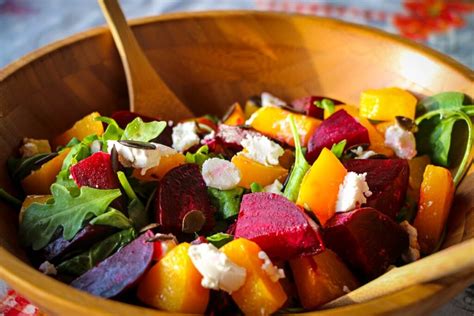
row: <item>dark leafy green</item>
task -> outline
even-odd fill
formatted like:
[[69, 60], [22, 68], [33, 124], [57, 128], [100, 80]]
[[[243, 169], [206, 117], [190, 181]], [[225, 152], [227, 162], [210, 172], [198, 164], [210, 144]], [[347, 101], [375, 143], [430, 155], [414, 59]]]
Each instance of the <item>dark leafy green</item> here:
[[22, 205], [22, 202], [18, 199], [6, 191], [2, 188], [0, 188], [0, 200], [2, 200], [6, 202], [12, 206], [19, 209]]
[[[416, 133], [417, 149], [420, 154], [428, 154], [434, 163], [445, 167], [449, 167], [455, 172], [454, 177], [454, 181], [457, 185], [469, 167], [468, 163], [472, 154], [473, 136], [473, 126], [472, 121], [469, 115], [474, 116], [474, 106], [462, 104], [466, 101], [464, 94], [456, 92], [445, 92], [422, 100], [418, 106], [418, 110], [425, 113], [416, 119], [416, 123], [418, 127], [418, 132]], [[464, 123], [467, 131], [467, 138], [463, 146], [452, 146], [455, 140], [459, 144], [458, 138], [463, 137], [453, 132], [457, 129], [453, 128], [459, 123]], [[454, 167], [450, 157], [454, 156], [461, 157], [458, 165]]]
[[347, 142], [345, 139], [339, 142], [340, 143], [334, 144], [332, 145], [331, 150], [337, 158], [341, 158], [342, 155], [344, 151], [345, 147], [347, 143]]
[[285, 188], [283, 195], [291, 201], [295, 202], [298, 196], [302, 180], [306, 173], [310, 168], [310, 166], [305, 158], [300, 144], [300, 140], [295, 121], [293, 115], [289, 115], [290, 126], [292, 131], [293, 136], [295, 145], [295, 161], [291, 171], [291, 173]]
[[207, 159], [211, 158], [210, 154], [209, 153], [209, 149], [207, 145], [203, 145], [205, 146], [201, 146], [195, 153], [186, 152], [186, 163], [195, 163], [201, 166]]
[[149, 214], [148, 214], [145, 206], [137, 196], [130, 184], [125, 174], [120, 170], [117, 174], [120, 183], [122, 187], [129, 199], [128, 210], [128, 214], [135, 228], [139, 230], [143, 227], [149, 224]]
[[226, 219], [233, 218], [238, 215], [241, 201], [244, 189], [240, 187], [229, 190], [221, 190], [214, 188], [208, 188], [209, 196], [210, 194], [212, 204], [217, 208], [217, 212], [221, 218]]
[[74, 276], [79, 276], [95, 266], [99, 263], [113, 254], [132, 241], [136, 237], [136, 233], [133, 227], [116, 233], [95, 244], [87, 251], [60, 263], [56, 268], [59, 273]]
[[20, 226], [19, 234], [21, 242], [25, 246], [32, 246], [33, 250], [38, 250], [46, 246], [54, 234], [61, 226], [63, 231], [63, 237], [67, 240], [72, 239], [77, 232], [81, 229], [85, 220], [103, 214], [111, 202], [122, 194], [119, 189], [109, 190], [102, 190], [85, 187], [80, 188], [79, 195], [75, 196], [71, 195], [67, 188], [58, 184], [52, 184], [51, 189], [54, 201], [52, 203], [44, 204], [34, 203], [27, 208]]
[[207, 237], [208, 242], [212, 244], [216, 247], [219, 248], [226, 244], [234, 239], [234, 236], [229, 234], [223, 233], [220, 232], [220, 233], [215, 234]]

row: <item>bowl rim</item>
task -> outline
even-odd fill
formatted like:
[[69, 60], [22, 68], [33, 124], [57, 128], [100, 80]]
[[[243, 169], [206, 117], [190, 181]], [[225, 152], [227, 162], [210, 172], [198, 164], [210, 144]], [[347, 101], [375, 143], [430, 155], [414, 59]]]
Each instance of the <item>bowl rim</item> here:
[[[0, 257], [2, 261], [0, 265], [0, 277], [21, 293], [26, 292], [32, 294], [27, 297], [35, 304], [47, 309], [43, 302], [52, 303], [63, 310], [68, 309], [73, 314], [82, 314], [105, 315], [120, 308], [120, 314], [139, 313], [146, 315], [158, 315], [170, 313], [97, 297], [75, 289], [50, 277], [46, 276], [22, 261], [4, 248], [0, 246]], [[395, 43], [425, 56], [453, 70], [474, 83], [474, 71], [450, 57], [423, 45], [390, 33], [371, 27], [334, 19], [295, 13], [273, 12], [266, 12], [251, 10], [215, 10], [216, 11], [181, 12], [138, 18], [129, 20], [129, 24], [134, 27], [165, 21], [224, 16], [235, 17], [249, 15], [282, 18], [294, 17], [319, 21], [331, 25], [346, 27], [355, 32], [365, 33]], [[474, 275], [470, 272], [463, 271], [446, 280], [440, 280], [422, 284], [418, 284], [377, 298], [364, 303], [358, 303], [326, 310], [320, 310], [308, 313], [322, 315], [338, 315], [349, 312], [355, 315], [365, 315], [369, 309], [381, 313], [394, 313], [424, 301], [432, 306], [439, 306], [474, 280]], [[0, 84], [23, 67], [54, 51], [81, 41], [106, 34], [110, 30], [105, 26], [98, 26], [56, 41], [29, 53], [17, 59], [0, 70]], [[387, 304], [387, 301], [403, 302], [403, 305], [395, 304]], [[440, 300], [437, 296], [443, 293], [449, 297]], [[52, 291], [44, 291], [48, 287]]]

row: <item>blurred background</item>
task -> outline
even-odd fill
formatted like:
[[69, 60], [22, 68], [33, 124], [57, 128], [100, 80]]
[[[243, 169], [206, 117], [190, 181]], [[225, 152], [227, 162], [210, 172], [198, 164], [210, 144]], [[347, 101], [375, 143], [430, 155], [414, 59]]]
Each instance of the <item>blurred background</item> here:
[[[474, 69], [474, 0], [318, 0], [150, 0], [120, 0], [127, 18], [134, 18], [183, 11], [220, 10], [232, 9], [289, 12], [330, 17], [375, 27], [414, 40], [444, 53], [470, 68]], [[0, 70], [13, 61], [42, 46], [96, 26], [104, 25], [105, 21], [95, 0], [0, 0]], [[0, 280], [0, 315], [13, 316], [41, 315], [38, 309], [16, 293]], [[433, 315], [439, 316], [450, 315], [463, 316], [474, 315], [474, 284], [460, 294]]]

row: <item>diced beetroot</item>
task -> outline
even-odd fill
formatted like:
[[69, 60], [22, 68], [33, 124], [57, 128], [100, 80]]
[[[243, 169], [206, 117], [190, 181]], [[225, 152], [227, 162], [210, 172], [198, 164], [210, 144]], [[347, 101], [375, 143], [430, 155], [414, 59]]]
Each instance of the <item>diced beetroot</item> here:
[[218, 126], [218, 130], [216, 134], [216, 139], [218, 139], [224, 146], [234, 150], [239, 151], [243, 149], [241, 144], [242, 140], [248, 136], [261, 136], [261, 134], [257, 132], [252, 130], [246, 129], [236, 126], [232, 126], [221, 124]]
[[157, 118], [155, 118], [139, 114], [139, 113], [132, 112], [125, 110], [121, 111], [118, 111], [114, 112], [111, 116], [111, 118], [115, 120], [119, 126], [123, 129], [125, 128], [127, 124], [134, 120], [135, 118], [140, 117], [143, 121], [144, 122], [150, 122], [156, 120], [160, 120]]
[[158, 143], [170, 147], [172, 146], [172, 132], [173, 128], [168, 123], [167, 125], [160, 135], [151, 141], [152, 142]]
[[100, 189], [111, 189], [118, 188], [119, 184], [117, 176], [113, 169], [110, 155], [103, 152], [97, 152], [87, 158], [80, 161], [69, 169], [74, 180], [78, 187], [85, 186]]
[[85, 273], [74, 280], [70, 285], [80, 290], [82, 290], [94, 295], [106, 298], [112, 298], [122, 293], [127, 289], [134, 286], [146, 271], [152, 262], [154, 246], [152, 242], [146, 241], [155, 235], [150, 231], [147, 231], [129, 244]]
[[270, 258], [275, 259], [287, 260], [295, 257], [299, 255], [309, 255], [317, 253], [324, 249], [320, 236], [319, 229], [312, 227], [305, 216], [304, 211], [281, 195], [270, 193], [261, 192], [244, 195], [242, 201], [235, 231], [235, 237], [242, 237], [254, 241], [267, 253]]
[[340, 101], [333, 99], [325, 97], [319, 96], [308, 96], [304, 97], [294, 100], [291, 104], [292, 108], [296, 111], [318, 119], [324, 119], [324, 110], [314, 105], [315, 101], [321, 101], [324, 99], [332, 100], [335, 105], [342, 104]]
[[87, 248], [96, 242], [102, 239], [116, 230], [112, 226], [100, 225], [94, 225], [88, 224], [76, 234], [72, 240], [65, 240], [62, 235], [50, 243], [38, 253], [38, 257], [41, 257], [43, 261], [52, 261], [57, 258], [59, 258], [73, 251]]
[[367, 206], [373, 207], [395, 220], [397, 215], [404, 203], [409, 181], [409, 166], [407, 160], [399, 159], [353, 159], [343, 162], [347, 170], [359, 173], [367, 173], [366, 180], [372, 194], [367, 200]]
[[360, 144], [369, 144], [369, 138], [367, 129], [363, 126], [353, 117], [344, 110], [339, 110], [321, 123], [319, 127], [312, 135], [308, 144], [308, 151], [306, 157], [309, 163], [313, 163], [319, 155], [323, 148], [331, 148], [333, 144], [336, 144], [344, 139], [347, 141], [346, 148]]
[[206, 232], [213, 228], [214, 222], [214, 209], [211, 205], [209, 199], [206, 185], [202, 176], [198, 165], [194, 164], [185, 164], [174, 168], [165, 175], [159, 185], [156, 200], [156, 220], [161, 226], [161, 231], [166, 232], [170, 232], [176, 234], [181, 233], [183, 220], [188, 213], [195, 210], [201, 211], [206, 220], [200, 232]]
[[408, 236], [401, 226], [387, 216], [373, 208], [367, 207], [344, 213], [338, 213], [327, 222], [323, 235], [326, 246], [334, 251], [364, 280], [370, 280], [375, 278], [384, 273], [391, 264], [393, 264], [408, 247]]

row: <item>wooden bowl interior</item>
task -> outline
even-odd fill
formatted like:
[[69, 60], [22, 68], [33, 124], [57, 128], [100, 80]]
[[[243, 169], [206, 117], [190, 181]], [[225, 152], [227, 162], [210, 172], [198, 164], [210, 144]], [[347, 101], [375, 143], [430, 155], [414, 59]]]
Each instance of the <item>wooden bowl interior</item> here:
[[[179, 98], [197, 114], [210, 113], [221, 114], [235, 101], [242, 102], [249, 96], [268, 91], [287, 100], [311, 94], [332, 97], [350, 104], [356, 104], [363, 89], [396, 86], [407, 89], [420, 96], [451, 90], [461, 91], [473, 95], [473, 73], [450, 59], [428, 49], [377, 31], [328, 19], [278, 14], [246, 12], [213, 12], [194, 14], [179, 14], [134, 21], [133, 30], [154, 67]], [[0, 73], [0, 144], [3, 149], [0, 153], [0, 164], [4, 166], [8, 157], [16, 151], [23, 137], [49, 138], [64, 130], [83, 115], [97, 110], [106, 115], [116, 110], [127, 108], [127, 89], [121, 63], [110, 34], [105, 28], [97, 28], [43, 48], [10, 65]], [[43, 307], [56, 312], [63, 311], [79, 314], [111, 310], [119, 314], [139, 311], [146, 314], [155, 314], [159, 312], [102, 300], [74, 290], [40, 274], [14, 258], [26, 259], [16, 238], [17, 214], [5, 204], [0, 206], [0, 257], [2, 264], [0, 274]], [[474, 229], [473, 205], [470, 199], [470, 207], [465, 207], [465, 212], [453, 218], [448, 233], [448, 245], [472, 238]], [[15, 192], [5, 169], [0, 174], [0, 186], [10, 191]], [[467, 193], [473, 194], [472, 177]], [[433, 293], [424, 288], [426, 297], [433, 297]]]

